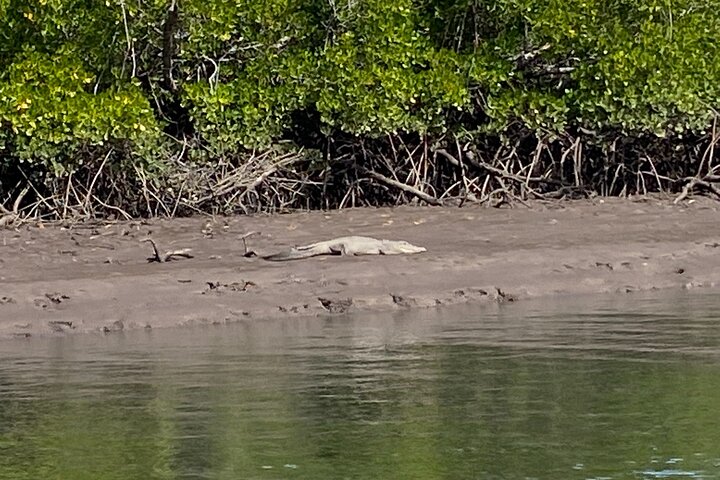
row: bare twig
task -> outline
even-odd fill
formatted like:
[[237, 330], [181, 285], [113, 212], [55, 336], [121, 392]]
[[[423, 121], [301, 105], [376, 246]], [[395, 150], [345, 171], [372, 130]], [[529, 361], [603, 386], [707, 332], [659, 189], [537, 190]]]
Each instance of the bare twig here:
[[365, 173], [371, 177], [385, 184], [399, 189], [407, 193], [411, 194], [431, 205], [438, 206], [443, 205], [438, 199], [423, 192], [415, 188], [384, 176], [384, 175], [378, 173], [370, 170], [365, 170]]
[[262, 232], [254, 231], [250, 231], [241, 236], [240, 239], [242, 240], [244, 248], [244, 252], [243, 256], [246, 257], [252, 257], [257, 256], [256, 252], [253, 251], [248, 249], [247, 240], [248, 238], [252, 236], [258, 235]]
[[153, 251], [153, 256], [148, 258], [148, 262], [152, 263], [153, 262], [162, 263], [167, 262], [173, 260], [177, 258], [193, 258], [193, 255], [190, 253], [192, 249], [188, 248], [176, 250], [172, 250], [168, 251], [161, 255], [155, 242], [152, 238], [148, 238], [142, 239], [141, 242], [148, 242], [151, 244]]
[[83, 205], [83, 209], [86, 213], [87, 216], [91, 216], [88, 213], [88, 209], [90, 204], [90, 200], [93, 195], [93, 190], [97, 180], [101, 173], [105, 165], [112, 154], [114, 149], [110, 149], [105, 156], [93, 178], [88, 188]]

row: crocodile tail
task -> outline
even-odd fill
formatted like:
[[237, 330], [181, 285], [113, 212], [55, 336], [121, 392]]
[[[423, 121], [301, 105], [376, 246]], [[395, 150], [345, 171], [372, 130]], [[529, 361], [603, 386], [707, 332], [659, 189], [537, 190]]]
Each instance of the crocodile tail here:
[[289, 250], [269, 255], [263, 257], [264, 260], [273, 261], [284, 261], [300, 259], [308, 258], [315, 255], [311, 252], [307, 252], [301, 251], [294, 249]]

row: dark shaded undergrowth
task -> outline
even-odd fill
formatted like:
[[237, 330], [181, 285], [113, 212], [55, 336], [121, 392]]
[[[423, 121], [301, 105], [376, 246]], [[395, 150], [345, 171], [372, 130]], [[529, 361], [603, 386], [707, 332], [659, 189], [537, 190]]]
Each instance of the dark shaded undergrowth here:
[[497, 207], [529, 200], [670, 192], [679, 200], [699, 192], [719, 197], [717, 103], [720, 94], [720, 8], [718, 1], [582, 0], [398, 0], [272, 0], [265, 2], [206, 0], [173, 0], [150, 2], [45, 0], [36, 2], [0, 1], [0, 73], [0, 224], [11, 225], [25, 218], [72, 218], [170, 216], [198, 213], [243, 213], [400, 204], [410, 202], [461, 205], [471, 201]]

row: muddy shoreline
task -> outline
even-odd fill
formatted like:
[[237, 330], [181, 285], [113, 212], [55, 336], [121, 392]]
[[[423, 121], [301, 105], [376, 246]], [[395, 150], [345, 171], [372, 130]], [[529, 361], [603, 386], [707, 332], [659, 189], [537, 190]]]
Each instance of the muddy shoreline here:
[[[14, 230], [0, 230], [0, 337], [9, 338], [89, 332], [108, 333], [131, 329], [215, 324], [282, 317], [387, 311], [475, 302], [505, 302], [545, 296], [710, 287], [720, 284], [720, 244], [719, 203], [705, 199], [674, 206], [670, 200], [644, 197], [633, 199], [598, 199], [519, 207], [513, 209], [408, 207], [389, 209], [355, 209], [270, 216], [161, 220], [73, 226], [29, 226]], [[265, 255], [287, 247], [351, 234], [405, 240], [428, 248], [426, 253], [405, 256], [325, 257], [278, 263], [243, 257], [242, 235], [253, 230], [262, 233], [249, 239], [249, 248]], [[151, 234], [162, 250], [191, 248], [194, 258], [162, 263], [148, 263], [152, 248], [140, 241]]]

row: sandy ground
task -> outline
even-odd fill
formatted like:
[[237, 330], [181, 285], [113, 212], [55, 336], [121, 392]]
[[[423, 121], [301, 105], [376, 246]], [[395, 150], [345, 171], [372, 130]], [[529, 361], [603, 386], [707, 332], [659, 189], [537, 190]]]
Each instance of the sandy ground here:
[[[642, 198], [591, 200], [510, 209], [406, 207], [391, 209], [361, 209], [268, 216], [166, 220], [73, 226], [32, 226], [0, 231], [0, 337], [25, 337], [41, 334], [63, 335], [72, 332], [114, 332], [127, 329], [222, 323], [283, 317], [416, 308], [471, 302], [508, 302], [539, 296], [615, 292], [629, 293], [653, 289], [710, 287], [720, 284], [720, 204], [702, 198], [690, 204], [674, 205], [668, 200]], [[265, 255], [288, 247], [346, 235], [361, 235], [404, 240], [427, 247], [427, 252], [414, 255], [346, 257], [327, 256], [289, 262], [268, 262], [258, 258], [244, 258], [240, 236], [249, 231], [262, 232], [249, 240], [250, 248]], [[139, 242], [150, 234], [163, 250], [191, 248], [194, 258], [162, 263], [148, 263], [150, 244]]]

